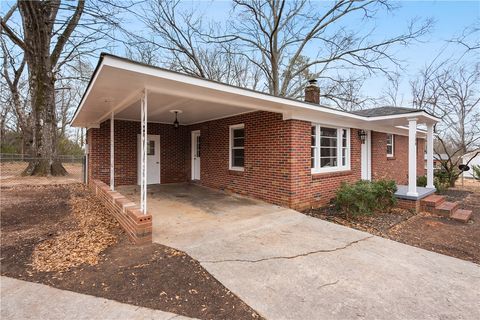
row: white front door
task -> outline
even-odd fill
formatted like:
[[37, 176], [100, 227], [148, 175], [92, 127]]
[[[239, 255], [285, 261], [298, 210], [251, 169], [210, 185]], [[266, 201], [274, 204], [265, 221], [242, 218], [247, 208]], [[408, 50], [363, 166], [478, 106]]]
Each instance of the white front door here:
[[371, 131], [369, 130], [365, 130], [366, 134], [365, 141], [361, 146], [361, 179], [366, 180], [371, 180]]
[[200, 160], [201, 144], [201, 140], [200, 131], [198, 130], [196, 131], [192, 131], [192, 175], [191, 179], [194, 180], [200, 180]]
[[[147, 138], [147, 184], [160, 184], [160, 135], [148, 135]], [[137, 137], [137, 170], [138, 184], [141, 184], [141, 138], [139, 134]]]

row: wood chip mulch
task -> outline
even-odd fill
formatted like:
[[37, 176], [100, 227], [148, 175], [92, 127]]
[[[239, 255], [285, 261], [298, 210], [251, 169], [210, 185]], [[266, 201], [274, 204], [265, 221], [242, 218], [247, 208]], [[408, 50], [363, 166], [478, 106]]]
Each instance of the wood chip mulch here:
[[34, 270], [42, 272], [48, 272], [55, 271], [60, 272], [65, 271], [83, 264], [94, 265], [98, 264], [101, 253], [107, 248], [117, 242], [116, 231], [119, 225], [114, 218], [94, 195], [85, 191], [83, 186], [77, 184], [72, 191], [72, 196], [69, 202], [73, 216], [79, 226], [74, 230], [67, 230], [52, 238], [44, 241], [36, 245], [32, 254], [32, 266]]

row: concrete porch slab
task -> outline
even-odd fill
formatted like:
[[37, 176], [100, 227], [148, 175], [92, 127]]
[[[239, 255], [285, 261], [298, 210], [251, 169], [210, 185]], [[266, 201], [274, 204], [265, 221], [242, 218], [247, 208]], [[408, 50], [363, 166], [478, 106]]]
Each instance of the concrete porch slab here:
[[398, 198], [400, 199], [413, 200], [419, 200], [424, 198], [431, 194], [435, 193], [436, 189], [435, 188], [417, 187], [417, 190], [418, 196], [413, 196], [407, 195], [408, 190], [408, 186], [406, 185], [397, 185], [397, 190], [394, 195]]

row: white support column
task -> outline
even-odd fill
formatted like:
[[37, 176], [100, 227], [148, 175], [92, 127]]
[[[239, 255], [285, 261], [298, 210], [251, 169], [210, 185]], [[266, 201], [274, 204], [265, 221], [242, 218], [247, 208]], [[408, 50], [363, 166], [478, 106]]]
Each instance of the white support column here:
[[409, 128], [408, 151], [408, 189], [407, 196], [418, 196], [416, 182], [417, 184], [417, 154], [416, 141], [417, 119], [415, 118], [408, 119], [409, 123]]
[[143, 95], [141, 99], [141, 146], [141, 168], [140, 172], [141, 178], [141, 192], [140, 207], [142, 212], [146, 215], [147, 209], [147, 104], [147, 90], [145, 89]]
[[434, 185], [434, 176], [433, 155], [433, 124], [427, 124], [427, 183], [426, 187], [429, 188], [435, 188]]
[[114, 178], [115, 174], [114, 165], [114, 112], [111, 113], [110, 124], [110, 190], [114, 191], [114, 185], [115, 181]]

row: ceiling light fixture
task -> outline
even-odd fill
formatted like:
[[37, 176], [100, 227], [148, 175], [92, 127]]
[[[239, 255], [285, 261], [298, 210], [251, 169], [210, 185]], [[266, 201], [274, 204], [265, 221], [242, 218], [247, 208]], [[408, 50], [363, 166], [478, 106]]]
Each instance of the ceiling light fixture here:
[[180, 110], [170, 110], [170, 112], [175, 114], [175, 119], [173, 123], [173, 125], [175, 129], [179, 128], [180, 124], [178, 120], [178, 114], [182, 113], [182, 111]]

